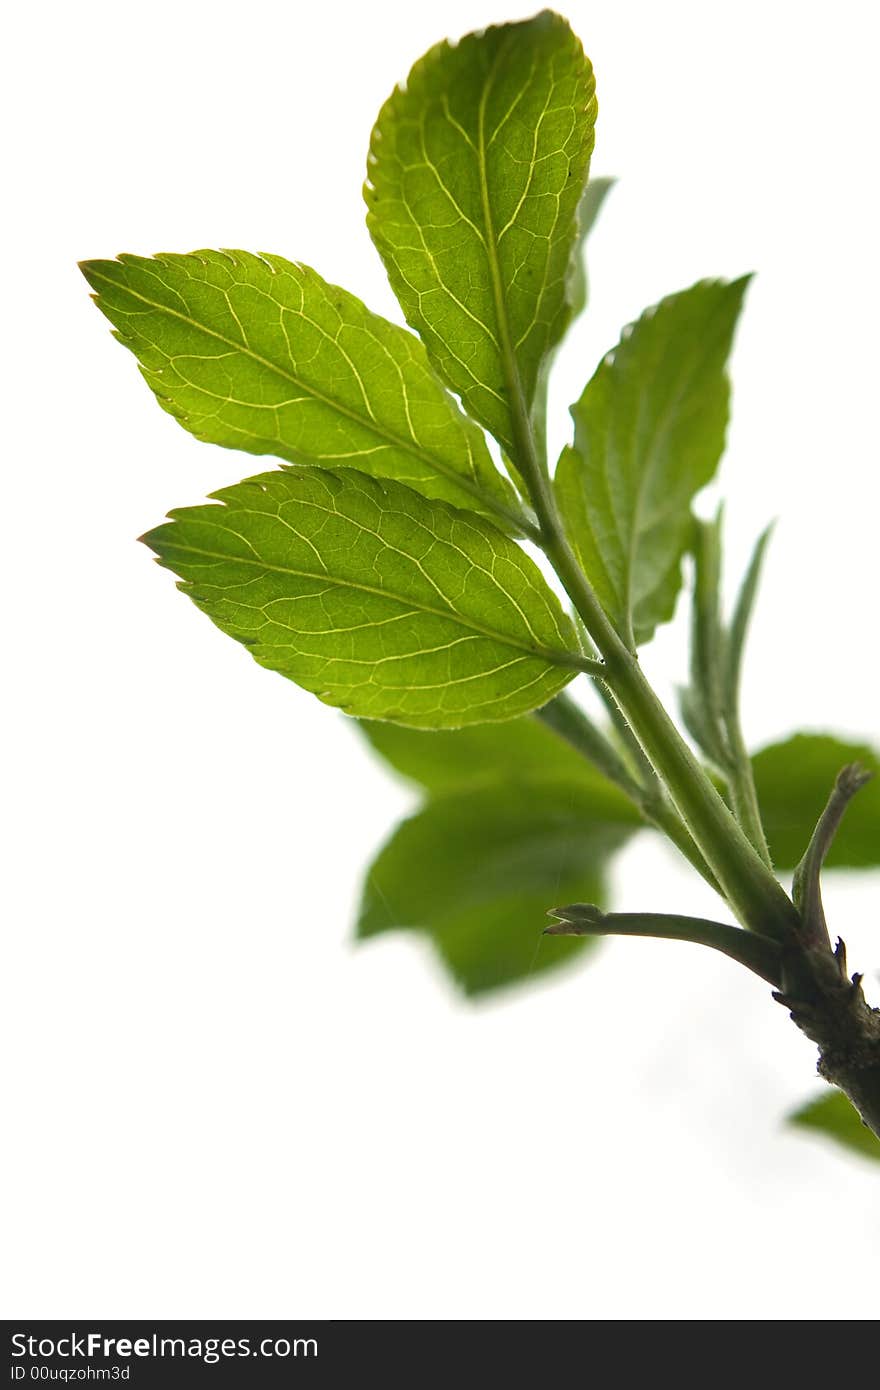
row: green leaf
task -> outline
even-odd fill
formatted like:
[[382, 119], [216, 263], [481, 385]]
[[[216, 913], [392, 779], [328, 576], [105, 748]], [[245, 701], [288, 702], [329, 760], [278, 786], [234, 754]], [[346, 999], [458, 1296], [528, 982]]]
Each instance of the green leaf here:
[[[796, 734], [787, 740], [764, 748], [753, 757], [754, 777], [771, 856], [778, 870], [794, 869], [801, 860], [839, 772], [845, 765], [858, 762], [875, 775], [880, 769], [880, 758], [873, 748], [819, 734]], [[880, 866], [880, 778], [876, 776], [861, 790], [849, 806], [825, 861], [825, 868], [868, 868]]]
[[722, 512], [720, 508], [713, 522], [695, 519], [693, 544], [694, 568], [690, 648], [690, 683], [679, 692], [684, 725], [700, 749], [720, 769], [726, 769], [731, 761], [725, 726], [722, 677], [725, 668], [727, 636], [722, 623], [720, 597]]
[[547, 908], [562, 897], [587, 896], [594, 901], [604, 900], [606, 860], [633, 833], [630, 822], [617, 819], [619, 804], [600, 789], [565, 780], [538, 778], [474, 787], [440, 796], [400, 825], [371, 868], [365, 887], [358, 929], [359, 938], [406, 927], [426, 932], [462, 988], [471, 995], [527, 978], [571, 960], [580, 942], [542, 940]]
[[723, 677], [724, 689], [724, 706], [728, 718], [738, 718], [741, 672], [745, 643], [758, 590], [766, 550], [776, 524], [771, 522], [757, 539], [740, 589], [727, 636]]
[[857, 1112], [844, 1093], [834, 1088], [822, 1096], [804, 1106], [789, 1116], [789, 1123], [816, 1131], [831, 1139], [851, 1152], [856, 1152], [867, 1158], [880, 1162], [880, 1141], [862, 1122]]
[[577, 215], [593, 146], [596, 109], [592, 68], [565, 20], [546, 11], [529, 21], [497, 27], [431, 48], [382, 108], [372, 137], [366, 190], [369, 229], [409, 323], [422, 335], [432, 361], [474, 417], [487, 427], [516, 460], [524, 418], [532, 410], [543, 360], [562, 335], [570, 316], [567, 278], [577, 235]]
[[290, 461], [354, 467], [371, 475], [396, 478], [428, 496], [501, 517], [505, 526], [522, 529], [523, 518], [511, 486], [494, 468], [482, 432], [466, 419], [431, 370], [423, 347], [410, 333], [369, 312], [357, 298], [321, 279], [313, 270], [275, 256], [205, 250], [190, 255], [124, 256], [115, 261], [91, 261], [81, 267], [101, 309], [118, 330], [116, 336], [137, 355], [144, 376], [163, 407], [200, 440]]
[[213, 494], [219, 504], [180, 509], [145, 538], [164, 565], [182, 577], [181, 587], [223, 631], [248, 645], [255, 659], [352, 714], [437, 729], [512, 717], [544, 704], [571, 679], [579, 662], [576, 632], [534, 564], [514, 542], [476, 514], [428, 500], [404, 485], [353, 471], [304, 468], [261, 475]]
[[571, 540], [602, 605], [622, 637], [632, 645], [649, 640], [658, 624], [671, 618], [681, 583], [681, 559], [692, 537], [691, 503], [696, 493], [712, 479], [723, 451], [730, 393], [725, 368], [746, 285], [746, 278], [733, 282], [707, 281], [666, 299], [624, 332], [618, 346], [605, 358], [572, 411], [575, 424], [574, 447], [564, 449], [556, 475], [557, 495]]
[[740, 720], [740, 673], [745, 641], [757, 590], [764, 552], [772, 528], [767, 528], [756, 543], [729, 625], [724, 624], [721, 608], [722, 508], [712, 523], [695, 519], [693, 544], [694, 570], [691, 634], [690, 684], [679, 692], [683, 721], [694, 742], [723, 775], [723, 788], [738, 824], [769, 869], [771, 862], [754, 784], [753, 771]]
[[629, 801], [550, 727], [529, 715], [500, 724], [485, 724], [462, 730], [425, 732], [388, 723], [363, 721], [360, 726], [376, 751], [401, 775], [436, 793], [504, 779], [508, 781], [539, 776], [555, 777], [602, 790], [602, 796], [610, 796], [617, 808], [614, 818], [639, 820]]
[[723, 508], [719, 508], [715, 519], [708, 522], [695, 518], [693, 540], [694, 570], [690, 654], [690, 683], [680, 692], [682, 713], [685, 725], [699, 747], [718, 768], [725, 771], [736, 765], [739, 736], [739, 687], [744, 646], [755, 601], [765, 552], [773, 529], [773, 523], [762, 532], [754, 546], [729, 625], [723, 621], [721, 602], [722, 538]]

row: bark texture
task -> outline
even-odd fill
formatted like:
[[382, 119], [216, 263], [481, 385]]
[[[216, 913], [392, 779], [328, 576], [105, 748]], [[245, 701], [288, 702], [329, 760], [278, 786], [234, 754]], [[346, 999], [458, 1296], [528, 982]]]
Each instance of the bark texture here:
[[880, 1010], [870, 1007], [864, 996], [860, 974], [848, 977], [844, 944], [839, 939], [833, 952], [824, 946], [806, 947], [797, 941], [783, 954], [783, 989], [773, 995], [775, 999], [789, 1009], [792, 1019], [819, 1048], [818, 1074], [844, 1092], [858, 1111], [864, 1123], [880, 1138]]

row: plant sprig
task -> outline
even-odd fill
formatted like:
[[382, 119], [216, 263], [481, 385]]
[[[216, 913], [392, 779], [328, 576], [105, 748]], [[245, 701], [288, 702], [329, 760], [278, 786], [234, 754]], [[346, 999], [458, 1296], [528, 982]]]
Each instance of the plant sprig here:
[[[880, 1018], [846, 974], [843, 947], [832, 950], [818, 887], [822, 864], [880, 864], [878, 784], [863, 790], [843, 824], [844, 806], [878, 764], [872, 751], [805, 734], [750, 756], [740, 719], [740, 673], [768, 532], [760, 537], [729, 623], [722, 619], [721, 518], [700, 520], [693, 505], [722, 459], [729, 408], [727, 363], [749, 278], [702, 281], [663, 300], [625, 330], [573, 404], [574, 436], [551, 469], [545, 432], [548, 374], [572, 319], [587, 303], [583, 248], [609, 185], [589, 177], [597, 111], [593, 69], [566, 21], [550, 11], [431, 48], [381, 109], [371, 141], [365, 192], [369, 229], [412, 332], [389, 323], [309, 268], [274, 255], [225, 250], [95, 261], [82, 265], [96, 298], [162, 406], [198, 439], [278, 460], [279, 466], [214, 494], [208, 503], [178, 509], [143, 538], [201, 610], [264, 664], [359, 719], [377, 750], [426, 790], [426, 802], [383, 849], [367, 880], [359, 934], [409, 927], [425, 931], [468, 993], [510, 984], [582, 951], [598, 934], [654, 935], [712, 946], [772, 983], [797, 1022], [820, 1046], [820, 1071], [854, 1101], [866, 1124], [880, 1133]], [[618, 849], [643, 827], [663, 833], [718, 894], [733, 922], [606, 910], [608, 864]], [[691, 671], [681, 702], [686, 737], [647, 680], [637, 652], [676, 611], [686, 558], [693, 559]], [[607, 714], [599, 721], [566, 691], [577, 678], [592, 681]], [[539, 546], [557, 580], [555, 589], [521, 543]], [[821, 810], [841, 764], [859, 761], [865, 774], [848, 774]], [[546, 940], [540, 936], [542, 913], [568, 898]], [[776, 875], [799, 864], [792, 898]], [[496, 466], [485, 433], [495, 438], [505, 470]]]

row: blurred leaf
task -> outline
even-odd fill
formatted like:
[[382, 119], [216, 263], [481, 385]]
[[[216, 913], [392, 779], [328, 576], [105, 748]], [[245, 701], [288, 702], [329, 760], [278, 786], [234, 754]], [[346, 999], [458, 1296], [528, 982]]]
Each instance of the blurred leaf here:
[[616, 793], [572, 782], [538, 778], [518, 782], [479, 786], [440, 796], [400, 825], [378, 856], [367, 877], [358, 927], [359, 938], [410, 927], [425, 931], [465, 993], [476, 994], [528, 978], [570, 960], [584, 947], [581, 941], [543, 939], [547, 910], [557, 902], [583, 898], [600, 903], [606, 898], [605, 872], [609, 859], [634, 830], [630, 819], [620, 820]]
[[580, 315], [587, 306], [589, 285], [585, 250], [586, 242], [597, 220], [605, 200], [615, 181], [607, 177], [590, 178], [578, 208], [578, 234], [570, 268], [568, 290], [570, 322]]
[[544, 359], [561, 337], [568, 322], [567, 275], [577, 235], [577, 215], [593, 147], [596, 106], [592, 70], [579, 41], [563, 18], [546, 11], [524, 22], [493, 27], [430, 49], [382, 107], [372, 136], [367, 184], [368, 226], [408, 322], [421, 335], [433, 363], [475, 419], [488, 428], [511, 457], [517, 454], [520, 413], [531, 413]]
[[[846, 742], [824, 734], [796, 734], [786, 741], [766, 747], [752, 758], [759, 803], [773, 862], [779, 870], [794, 869], [801, 860], [841, 768], [856, 761], [875, 774], [880, 768], [877, 752], [867, 745]], [[875, 777], [854, 796], [824, 863], [827, 868], [867, 868], [880, 866], [880, 778]]]
[[[596, 178], [589, 181], [581, 199], [578, 212], [578, 232], [569, 267], [567, 287], [568, 315], [561, 337], [554, 347], [546, 353], [539, 372], [532, 412], [536, 447], [543, 463], [546, 467], [547, 405], [549, 381], [557, 354], [573, 321], [582, 314], [587, 305], [589, 290], [586, 250], [586, 243], [614, 180], [609, 178]], [[505, 464], [523, 496], [528, 496], [528, 488], [512, 460], [505, 455]]]
[[862, 1122], [857, 1112], [844, 1094], [834, 1088], [789, 1116], [789, 1123], [813, 1130], [831, 1139], [851, 1152], [856, 1152], [865, 1157], [880, 1163], [880, 1141]]
[[712, 479], [723, 451], [728, 415], [729, 393], [726, 364], [748, 279], [733, 282], [705, 281], [664, 300], [625, 330], [617, 347], [605, 357], [572, 412], [575, 424], [574, 446], [564, 449], [556, 474], [556, 489], [569, 537], [606, 612], [625, 642], [647, 642], [658, 624], [671, 618], [681, 582], [681, 559], [692, 538], [691, 499]]
[[481, 517], [426, 498], [401, 483], [371, 478], [359, 471], [300, 468], [258, 476], [214, 493], [218, 503], [180, 509], [143, 539], [182, 580], [181, 587], [222, 630], [247, 645], [256, 660], [353, 715], [391, 719], [418, 727], [440, 728], [513, 717], [545, 703], [572, 678], [579, 643], [574, 628], [532, 560], [515, 543]]
[[426, 731], [410, 729], [384, 721], [361, 721], [359, 725], [375, 750], [403, 776], [436, 793], [491, 782], [554, 778], [593, 788], [604, 804], [615, 807], [615, 819], [638, 821], [638, 816], [630, 802], [550, 727], [530, 715], [514, 720], [451, 731]]

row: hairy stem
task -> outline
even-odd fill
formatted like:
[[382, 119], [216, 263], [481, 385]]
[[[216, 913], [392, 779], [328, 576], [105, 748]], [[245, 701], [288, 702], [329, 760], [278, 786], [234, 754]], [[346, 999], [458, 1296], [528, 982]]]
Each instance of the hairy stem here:
[[593, 766], [611, 781], [631, 799], [637, 803], [643, 791], [613, 745], [593, 723], [585, 712], [568, 695], [560, 694], [534, 713], [538, 719], [552, 729]]
[[631, 729], [627, 720], [607, 683], [603, 679], [596, 682], [597, 694], [598, 692], [643, 784], [656, 790], [663, 790], [651, 763]]

